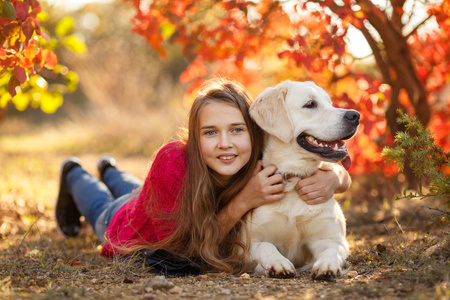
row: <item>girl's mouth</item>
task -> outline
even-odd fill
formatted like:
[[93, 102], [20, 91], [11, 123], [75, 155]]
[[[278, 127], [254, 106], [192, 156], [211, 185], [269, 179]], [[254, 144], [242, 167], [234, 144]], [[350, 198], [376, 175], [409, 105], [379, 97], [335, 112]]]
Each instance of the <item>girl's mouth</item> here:
[[238, 156], [234, 154], [225, 154], [227, 155], [222, 155], [218, 156], [218, 159], [223, 162], [225, 163], [229, 163], [234, 161], [234, 159]]

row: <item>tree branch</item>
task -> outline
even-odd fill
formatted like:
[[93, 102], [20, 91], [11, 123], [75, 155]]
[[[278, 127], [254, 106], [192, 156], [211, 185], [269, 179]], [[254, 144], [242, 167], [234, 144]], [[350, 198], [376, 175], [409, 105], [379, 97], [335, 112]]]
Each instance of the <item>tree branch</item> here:
[[363, 35], [366, 39], [369, 45], [372, 50], [376, 63], [378, 66], [382, 74], [383, 78], [386, 83], [391, 84], [391, 79], [389, 71], [388, 64], [383, 57], [382, 53], [379, 47], [377, 42], [374, 38], [370, 33], [368, 29], [365, 26], [360, 29]]
[[450, 211], [445, 211], [438, 208], [437, 207], [435, 208], [430, 207], [426, 206], [421, 206], [427, 208], [428, 208], [428, 209], [440, 212], [442, 214], [440, 214], [434, 217], [437, 217], [445, 215], [450, 215]]
[[428, 15], [427, 18], [426, 18], [420, 23], [412, 29], [410, 33], [406, 34], [406, 38], [407, 38], [411, 35], [415, 33], [418, 29], [420, 27], [427, 21], [432, 17], [432, 15]]

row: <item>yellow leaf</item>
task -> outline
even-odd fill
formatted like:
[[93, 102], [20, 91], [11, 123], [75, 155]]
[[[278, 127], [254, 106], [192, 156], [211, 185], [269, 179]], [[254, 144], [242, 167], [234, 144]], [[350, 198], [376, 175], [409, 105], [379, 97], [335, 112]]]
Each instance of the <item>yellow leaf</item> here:
[[31, 75], [29, 82], [30, 86], [31, 86], [34, 88], [38, 88], [42, 90], [46, 90], [48, 87], [48, 82], [41, 76], [37, 74], [32, 76]]
[[29, 95], [26, 93], [17, 93], [12, 99], [12, 101], [15, 107], [18, 111], [23, 111], [27, 108], [30, 101]]
[[0, 98], [0, 108], [5, 108], [8, 103], [11, 99], [11, 97], [9, 93], [2, 89], [1, 95]]
[[78, 37], [74, 35], [70, 35], [62, 40], [62, 43], [66, 48], [75, 53], [80, 54], [84, 53], [87, 49], [87, 48], [84, 42]]
[[37, 14], [37, 18], [39, 22], [46, 22], [49, 18], [49, 14], [47, 12], [43, 11], [42, 11]]
[[73, 32], [72, 31], [74, 27], [74, 22], [72, 17], [68, 16], [64, 18], [56, 25], [55, 32], [56, 34], [61, 37], [65, 36], [71, 32]]
[[161, 32], [162, 37], [166, 40], [170, 38], [174, 33], [175, 32], [175, 28], [174, 25], [169, 22], [162, 22], [160, 26]]
[[72, 92], [76, 90], [79, 81], [79, 77], [77, 73], [72, 71], [70, 71], [64, 76], [66, 80], [66, 84], [67, 90], [68, 92]]
[[52, 93], [42, 93], [40, 99], [40, 106], [42, 111], [46, 113], [51, 114], [55, 112], [62, 104], [63, 102], [63, 98], [61, 94], [56, 92]]
[[355, 17], [359, 18], [360, 19], [365, 19], [367, 17], [365, 13], [361, 10], [357, 11], [354, 13]]

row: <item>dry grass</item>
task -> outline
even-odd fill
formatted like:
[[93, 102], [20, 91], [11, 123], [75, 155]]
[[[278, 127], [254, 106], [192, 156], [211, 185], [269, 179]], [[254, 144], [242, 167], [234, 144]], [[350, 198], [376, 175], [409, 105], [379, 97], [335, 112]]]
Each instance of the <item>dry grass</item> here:
[[[101, 248], [90, 228], [85, 225], [79, 238], [65, 240], [56, 233], [53, 212], [58, 185], [59, 164], [65, 156], [75, 154], [81, 158], [85, 167], [95, 173], [95, 162], [98, 156], [106, 152], [115, 155], [118, 159], [121, 167], [143, 178], [146, 173], [148, 160], [155, 148], [175, 132], [179, 116], [172, 118], [172, 130], [157, 126], [158, 122], [170, 122], [165, 112], [158, 117], [152, 114], [154, 125], [143, 126], [146, 120], [134, 118], [132, 126], [125, 126], [128, 121], [123, 115], [120, 124], [104, 119], [93, 122], [88, 120], [66, 121], [50, 127], [33, 128], [28, 124], [12, 119], [3, 124], [0, 139], [0, 201], [1, 205], [0, 246], [0, 297], [6, 299], [126, 299], [130, 298], [143, 299], [189, 298], [210, 299], [314, 299], [322, 298], [345, 299], [381, 298], [386, 299], [448, 299], [450, 295], [449, 282], [450, 260], [449, 245], [438, 247], [433, 252], [431, 247], [443, 241], [448, 241], [448, 224], [433, 216], [436, 212], [422, 208], [424, 202], [379, 200], [384, 189], [380, 186], [380, 191], [375, 193], [372, 187], [367, 189], [367, 178], [354, 178], [353, 188], [340, 199], [347, 217], [351, 254], [348, 260], [352, 267], [347, 275], [332, 282], [316, 282], [311, 280], [307, 274], [299, 274], [295, 279], [272, 279], [253, 276], [245, 277], [222, 274], [210, 274], [185, 278], [166, 278], [171, 283], [159, 288], [151, 286], [154, 276], [140, 263], [126, 263], [100, 257], [99, 252]], [[158, 128], [158, 132], [141, 132], [145, 128]]]

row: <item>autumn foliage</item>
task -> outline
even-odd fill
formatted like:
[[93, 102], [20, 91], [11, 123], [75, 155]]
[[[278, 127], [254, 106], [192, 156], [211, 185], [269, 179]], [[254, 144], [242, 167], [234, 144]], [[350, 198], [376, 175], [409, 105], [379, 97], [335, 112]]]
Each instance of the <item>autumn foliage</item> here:
[[57, 63], [57, 57], [53, 52], [47, 49], [42, 49], [34, 37], [39, 36], [45, 39], [50, 40], [48, 34], [42, 32], [36, 15], [41, 12], [41, 8], [38, 2], [34, 0], [28, 1], [6, 0], [2, 2], [2, 18], [0, 19], [1, 31], [1, 45], [7, 45], [0, 48], [0, 62], [2, 73], [9, 69], [14, 71], [8, 83], [8, 91], [11, 96], [16, 96], [15, 88], [27, 80], [27, 70], [33, 75], [45, 66], [49, 69], [53, 69]]
[[[397, 171], [385, 165], [380, 154], [383, 146], [393, 143], [392, 133], [402, 129], [395, 121], [395, 110], [400, 109], [418, 117], [420, 121], [431, 129], [438, 143], [446, 149], [450, 147], [449, 129], [450, 73], [450, 1], [407, 1], [389, 0], [383, 8], [368, 0], [256, 1], [166, 0], [154, 1], [126, 0], [134, 6], [136, 13], [133, 19], [134, 31], [140, 35], [164, 58], [168, 44], [180, 44], [184, 55], [191, 63], [179, 78], [193, 89], [203, 80], [213, 75], [226, 75], [234, 77], [249, 87], [275, 84], [284, 79], [297, 80], [313, 80], [331, 94], [335, 104], [341, 107], [358, 109], [362, 115], [360, 132], [350, 147], [354, 162], [351, 172], [356, 173], [370, 173], [377, 172], [390, 175]], [[360, 30], [373, 52], [371, 59], [358, 60], [347, 51], [345, 40], [350, 28]], [[421, 19], [413, 13], [423, 9], [428, 15]], [[421, 30], [432, 21], [434, 25], [426, 30]]]
[[[59, 64], [55, 51], [62, 44], [67, 48], [74, 48], [73, 45], [79, 45], [80, 41], [74, 39], [74, 37], [66, 36], [69, 32], [65, 30], [63, 35], [58, 34], [58, 38], [51, 37], [47, 31], [41, 27], [40, 20], [44, 15], [37, 0], [1, 0], [0, 5], [0, 68], [0, 112], [5, 111], [11, 101], [18, 110], [25, 110], [29, 104], [34, 107], [40, 107], [45, 113], [52, 113], [63, 104], [63, 94], [75, 90], [78, 80], [77, 75], [65, 66]], [[59, 77], [61, 82], [48, 82]], [[63, 24], [59, 27], [68, 27]]]

